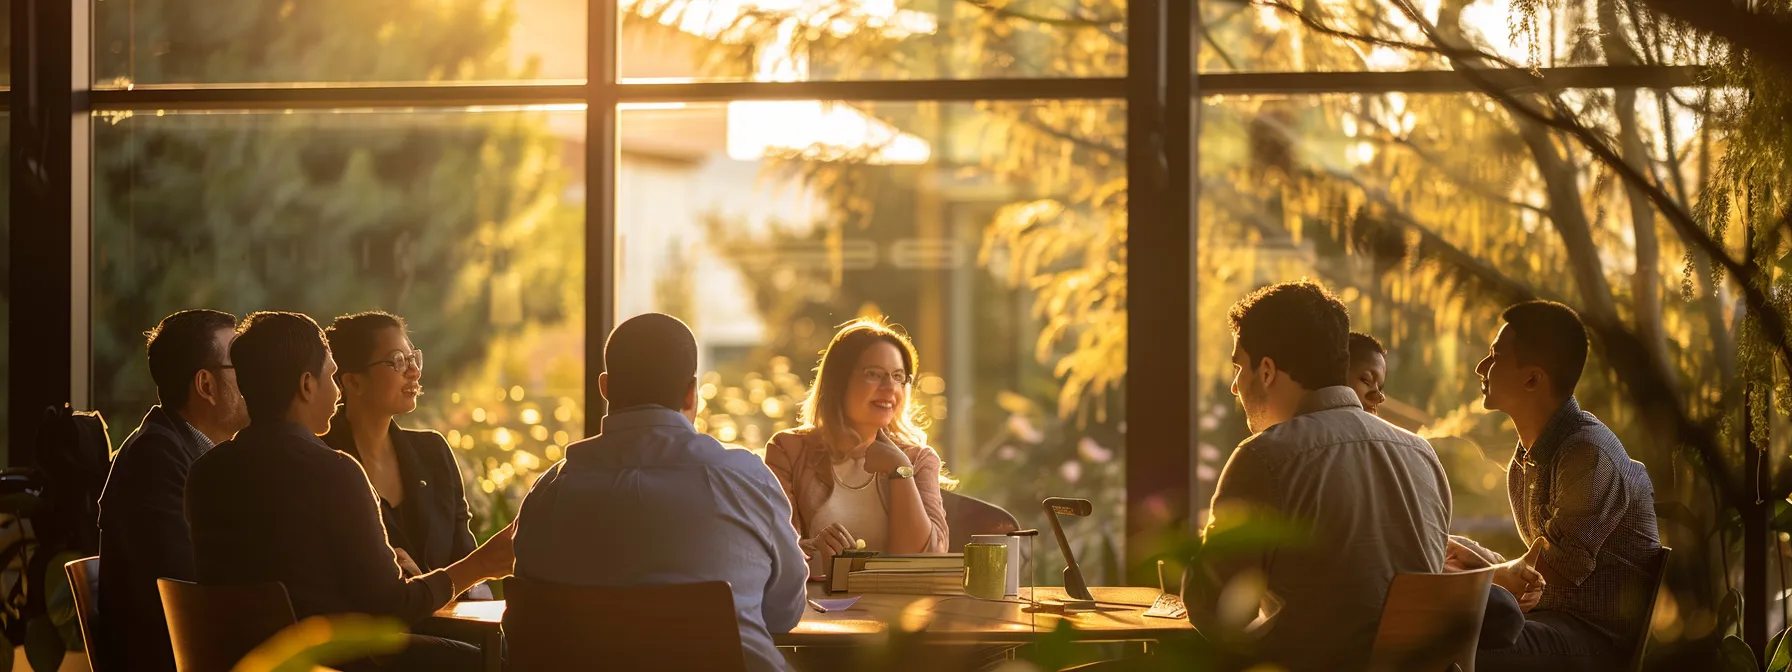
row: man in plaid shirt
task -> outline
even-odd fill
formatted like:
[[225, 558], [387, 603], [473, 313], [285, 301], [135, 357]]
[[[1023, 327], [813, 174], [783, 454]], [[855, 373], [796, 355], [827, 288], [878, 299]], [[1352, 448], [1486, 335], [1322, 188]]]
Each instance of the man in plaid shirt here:
[[1508, 471], [1508, 495], [1518, 529], [1529, 548], [1525, 556], [1511, 562], [1465, 538], [1452, 537], [1446, 556], [1446, 569], [1470, 569], [1491, 564], [1533, 568], [1542, 580], [1523, 585], [1500, 579], [1511, 572], [1496, 573], [1476, 667], [1485, 670], [1617, 670], [1626, 662], [1653, 584], [1650, 571], [1660, 550], [1651, 482], [1642, 464], [1630, 459], [1617, 437], [1591, 414], [1581, 410], [1572, 394], [1586, 361], [1588, 342], [1585, 327], [1571, 308], [1553, 302], [1533, 301], [1510, 307], [1489, 354], [1477, 367], [1486, 408], [1508, 414], [1520, 437]]

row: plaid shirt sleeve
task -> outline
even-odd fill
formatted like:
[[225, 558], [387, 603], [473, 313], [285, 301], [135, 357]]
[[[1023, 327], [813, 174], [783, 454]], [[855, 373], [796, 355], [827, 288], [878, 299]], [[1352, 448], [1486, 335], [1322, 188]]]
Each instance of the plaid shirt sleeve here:
[[1622, 519], [1629, 503], [1615, 464], [1593, 444], [1582, 442], [1562, 446], [1552, 483], [1551, 504], [1555, 509], [1542, 533], [1548, 544], [1542, 553], [1538, 564], [1547, 581], [1577, 586], [1586, 581], [1595, 569], [1597, 553]]

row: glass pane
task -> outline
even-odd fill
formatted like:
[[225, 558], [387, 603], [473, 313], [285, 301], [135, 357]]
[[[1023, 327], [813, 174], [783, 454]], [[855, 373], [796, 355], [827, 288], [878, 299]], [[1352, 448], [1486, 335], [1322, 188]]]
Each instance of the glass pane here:
[[[1555, 143], [1539, 130], [1518, 128], [1502, 108], [1480, 95], [1232, 97], [1202, 104], [1198, 306], [1201, 434], [1199, 474], [1207, 493], [1231, 449], [1248, 434], [1243, 415], [1228, 390], [1232, 339], [1225, 311], [1244, 294], [1262, 285], [1308, 277], [1325, 282], [1350, 306], [1353, 328], [1378, 337], [1389, 349], [1382, 417], [1431, 439], [1444, 463], [1454, 497], [1454, 528], [1502, 552], [1523, 551], [1512, 524], [1503, 469], [1517, 439], [1505, 415], [1482, 409], [1476, 367], [1501, 324], [1500, 311], [1520, 299], [1513, 287], [1588, 310], [1574, 268], [1588, 268], [1605, 280], [1616, 312], [1626, 325], [1661, 325], [1655, 336], [1694, 411], [1709, 414], [1725, 389], [1722, 371], [1731, 329], [1726, 308], [1713, 303], [1708, 266], [1689, 265], [1686, 244], [1654, 216], [1635, 221], [1622, 183], [1572, 141]], [[1597, 346], [1576, 391], [1580, 402], [1617, 432], [1632, 457], [1648, 465], [1662, 498], [1673, 498], [1674, 451], [1641, 416]], [[1698, 185], [1700, 165], [1722, 146], [1698, 131], [1702, 122], [1690, 109], [1668, 99], [1670, 124], [1664, 124], [1653, 92], [1638, 100], [1633, 131], [1676, 197], [1687, 203], [1681, 184]], [[1611, 116], [1611, 92], [1577, 92], [1573, 109], [1598, 110], [1582, 119], [1603, 133], [1624, 134]], [[1557, 222], [1586, 221], [1596, 268], [1569, 252]], [[1580, 200], [1552, 204], [1546, 188], [1553, 185]], [[1677, 91], [1685, 100], [1698, 101], [1701, 92]], [[1575, 148], [1565, 160], [1555, 147]], [[1653, 259], [1641, 239], [1657, 245]], [[1636, 298], [1653, 293], [1653, 306]]]
[[[12, 0], [0, 0], [0, 86], [10, 86], [11, 78], [11, 47], [12, 33], [11, 28], [12, 20], [11, 16]], [[3, 424], [0, 424], [0, 429], [4, 428]]]
[[93, 254], [93, 385], [96, 407], [126, 432], [156, 399], [144, 357], [142, 333], [169, 312], [203, 306], [242, 315], [268, 309], [303, 311], [326, 325], [336, 315], [378, 308], [406, 317], [414, 344], [428, 353], [422, 403], [401, 425], [439, 430], [458, 448], [479, 532], [488, 533], [508, 521], [535, 473], [559, 459], [561, 448], [583, 433], [583, 112], [516, 111], [482, 112], [137, 115], [96, 119]]
[[[622, 160], [617, 191], [617, 317], [658, 310], [684, 318], [698, 334], [703, 374], [701, 427], [719, 439], [760, 451], [773, 433], [796, 425], [795, 410], [837, 325], [860, 316], [887, 316], [911, 333], [920, 354], [919, 381], [911, 392], [932, 421], [927, 433], [964, 493], [1005, 507], [1026, 527], [1046, 528], [1039, 503], [1044, 496], [1072, 495], [1093, 500], [1098, 513], [1069, 526], [1090, 581], [1118, 581], [1125, 507], [1122, 385], [1125, 351], [1123, 162], [1124, 106], [1083, 102], [940, 104], [789, 101], [624, 109], [620, 119]], [[1039, 581], [1062, 582], [1050, 563], [1039, 563]]]
[[[1202, 40], [1196, 56], [1197, 72], [1258, 72], [1387, 71], [1451, 69], [1449, 59], [1440, 54], [1421, 26], [1404, 14], [1398, 4], [1376, 0], [1335, 0], [1246, 3], [1201, 0]], [[1627, 5], [1607, 14], [1594, 11], [1590, 3], [1544, 3], [1515, 0], [1452, 0], [1416, 3], [1426, 21], [1446, 39], [1457, 34], [1477, 51], [1493, 55], [1516, 67], [1545, 67], [1608, 64], [1692, 64], [1713, 62], [1715, 46], [1708, 39], [1664, 23], [1632, 3], [1600, 3], [1604, 5]]]
[[1125, 0], [1015, 0], [997, 3], [927, 0], [622, 0], [620, 76], [626, 80], [674, 79], [679, 80], [774, 81], [1121, 76], [1125, 75]]
[[481, 0], [398, 0], [374, 2], [351, 0], [240, 0], [222, 3], [205, 0], [94, 0], [94, 83], [100, 88], [127, 88], [134, 85], [344, 82], [393, 83], [581, 79], [585, 78], [586, 12], [584, 0], [514, 0], [498, 3]]
[[[0, 162], [0, 240], [9, 240], [7, 246], [10, 251], [10, 131], [0, 138], [0, 153], [9, 158]], [[10, 325], [12, 321], [10, 309], [10, 254], [0, 254], [0, 313], [6, 316], [6, 320], [0, 320], [0, 353], [10, 353]], [[0, 437], [10, 437], [9, 415], [10, 387], [10, 354], [0, 358]], [[7, 112], [0, 111], [0, 124], [10, 128], [10, 118]], [[8, 461], [8, 455], [0, 454], [0, 465]]]

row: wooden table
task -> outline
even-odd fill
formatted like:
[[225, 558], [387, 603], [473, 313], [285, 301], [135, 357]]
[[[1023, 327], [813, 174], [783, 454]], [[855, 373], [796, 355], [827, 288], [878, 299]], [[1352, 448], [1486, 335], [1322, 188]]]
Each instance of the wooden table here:
[[[1098, 601], [1098, 610], [1062, 615], [1029, 612], [1019, 601], [993, 602], [962, 596], [933, 596], [866, 594], [849, 610], [824, 613], [806, 609], [800, 624], [789, 633], [773, 636], [779, 647], [827, 647], [873, 645], [883, 642], [894, 627], [915, 633], [924, 642], [937, 644], [1024, 645], [1054, 631], [1063, 619], [1075, 627], [1073, 639], [1086, 642], [1154, 642], [1193, 635], [1195, 630], [1186, 618], [1172, 619], [1145, 617], [1142, 612], [1160, 593], [1153, 587], [1097, 587], [1089, 589]], [[438, 623], [479, 631], [486, 654], [487, 670], [497, 670], [500, 625], [505, 607], [504, 601], [453, 602], [433, 614]], [[1040, 600], [1064, 599], [1062, 588], [1022, 589], [1022, 598], [1036, 594]], [[811, 599], [848, 597], [852, 595], [827, 596], [817, 584], [808, 586]]]

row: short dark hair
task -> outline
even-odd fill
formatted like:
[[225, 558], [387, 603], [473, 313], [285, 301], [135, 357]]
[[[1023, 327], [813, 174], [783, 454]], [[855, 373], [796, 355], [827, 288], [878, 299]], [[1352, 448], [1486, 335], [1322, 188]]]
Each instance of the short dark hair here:
[[1345, 384], [1349, 365], [1349, 320], [1347, 307], [1319, 283], [1302, 280], [1271, 285], [1252, 292], [1231, 307], [1228, 317], [1232, 331], [1238, 337], [1238, 346], [1249, 355], [1252, 371], [1263, 357], [1271, 359], [1297, 383], [1309, 390]]
[[1589, 340], [1584, 324], [1572, 308], [1557, 302], [1537, 300], [1515, 304], [1501, 314], [1515, 346], [1514, 353], [1519, 364], [1537, 366], [1547, 373], [1552, 383], [1552, 391], [1561, 396], [1572, 396], [1588, 357]]
[[403, 332], [408, 327], [401, 317], [375, 310], [340, 316], [324, 331], [330, 350], [337, 361], [338, 369], [337, 378], [339, 382], [342, 373], [358, 373], [366, 370], [371, 359], [384, 353], [373, 353], [377, 341], [376, 334], [383, 329], [396, 328]]
[[1351, 363], [1367, 361], [1371, 354], [1376, 354], [1386, 357], [1387, 351], [1383, 344], [1373, 336], [1362, 332], [1349, 332], [1349, 354]]
[[244, 319], [231, 346], [231, 356], [237, 372], [238, 386], [245, 400], [251, 422], [277, 421], [284, 416], [299, 388], [302, 373], [308, 373], [321, 378], [325, 358], [329, 351], [321, 327], [304, 313], [264, 311], [250, 314]]
[[626, 320], [612, 331], [605, 344], [604, 363], [607, 375], [606, 398], [611, 409], [652, 404], [682, 411], [687, 393], [694, 381], [697, 368], [697, 348], [694, 336], [686, 324], [674, 317], [659, 313], [647, 313]]
[[216, 331], [236, 327], [236, 318], [231, 314], [213, 310], [196, 309], [177, 312], [162, 319], [155, 327], [144, 334], [147, 340], [147, 359], [160, 404], [170, 410], [182, 410], [187, 403], [194, 377], [201, 369], [222, 366], [228, 353], [216, 343]]

